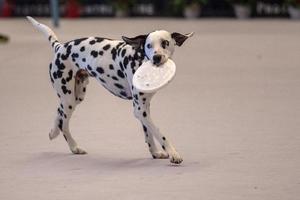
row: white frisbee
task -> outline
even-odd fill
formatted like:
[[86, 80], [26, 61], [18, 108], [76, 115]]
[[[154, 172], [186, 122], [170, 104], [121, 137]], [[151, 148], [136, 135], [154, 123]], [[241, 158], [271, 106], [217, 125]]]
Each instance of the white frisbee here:
[[152, 93], [157, 91], [168, 84], [174, 77], [175, 75], [176, 70], [176, 66], [174, 62], [170, 59], [169, 59], [163, 64], [158, 66], [154, 65], [151, 61], [148, 61], [144, 63], [138, 68], [133, 77], [133, 85], [138, 91], [146, 93]]

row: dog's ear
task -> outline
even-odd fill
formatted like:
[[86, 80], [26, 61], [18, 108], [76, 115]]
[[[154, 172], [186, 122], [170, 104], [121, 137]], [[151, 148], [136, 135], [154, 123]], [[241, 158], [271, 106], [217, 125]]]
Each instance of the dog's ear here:
[[145, 44], [146, 39], [148, 35], [140, 35], [132, 38], [130, 38], [123, 36], [122, 35], [122, 39], [128, 44], [136, 48], [137, 48]]
[[175, 32], [174, 31], [171, 35], [171, 36], [175, 41], [177, 46], [181, 46], [185, 41], [187, 38], [188, 40], [188, 38], [193, 36], [194, 32], [192, 32], [188, 34], [183, 34]]

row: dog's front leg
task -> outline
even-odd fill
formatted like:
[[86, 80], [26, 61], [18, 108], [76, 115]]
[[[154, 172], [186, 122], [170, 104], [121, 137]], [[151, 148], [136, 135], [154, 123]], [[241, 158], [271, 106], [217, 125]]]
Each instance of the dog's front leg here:
[[[144, 132], [145, 130], [154, 135], [157, 140], [160, 144], [162, 148], [168, 154], [171, 163], [180, 164], [183, 160], [171, 143], [170, 140], [160, 133], [159, 129], [155, 126], [151, 118], [150, 113], [150, 102], [153, 95], [154, 94], [146, 94], [140, 95], [136, 94], [134, 97], [134, 101], [135, 107], [134, 105], [135, 111], [135, 115], [141, 122], [145, 127]], [[164, 158], [168, 158], [165, 155]]]

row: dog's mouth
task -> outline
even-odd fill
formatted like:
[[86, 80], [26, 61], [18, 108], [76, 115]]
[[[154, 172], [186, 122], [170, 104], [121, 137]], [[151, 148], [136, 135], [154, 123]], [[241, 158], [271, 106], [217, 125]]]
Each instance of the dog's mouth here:
[[153, 63], [156, 67], [160, 67], [163, 63]]
[[164, 63], [166, 62], [165, 56], [157, 54], [158, 55], [154, 55], [152, 58], [152, 63], [158, 67]]
[[153, 65], [156, 65], [154, 66], [159, 67], [163, 65], [167, 60], [167, 59], [162, 58], [159, 62], [152, 60]]

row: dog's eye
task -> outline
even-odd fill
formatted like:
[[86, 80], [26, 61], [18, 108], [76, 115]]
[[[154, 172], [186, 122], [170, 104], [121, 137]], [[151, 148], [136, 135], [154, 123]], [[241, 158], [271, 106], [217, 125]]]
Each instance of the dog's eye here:
[[149, 42], [147, 45], [148, 50], [149, 49], [153, 47], [152, 46]]
[[164, 39], [161, 43], [162, 48], [164, 48], [165, 49], [168, 45], [169, 47], [169, 41], [165, 40]]

